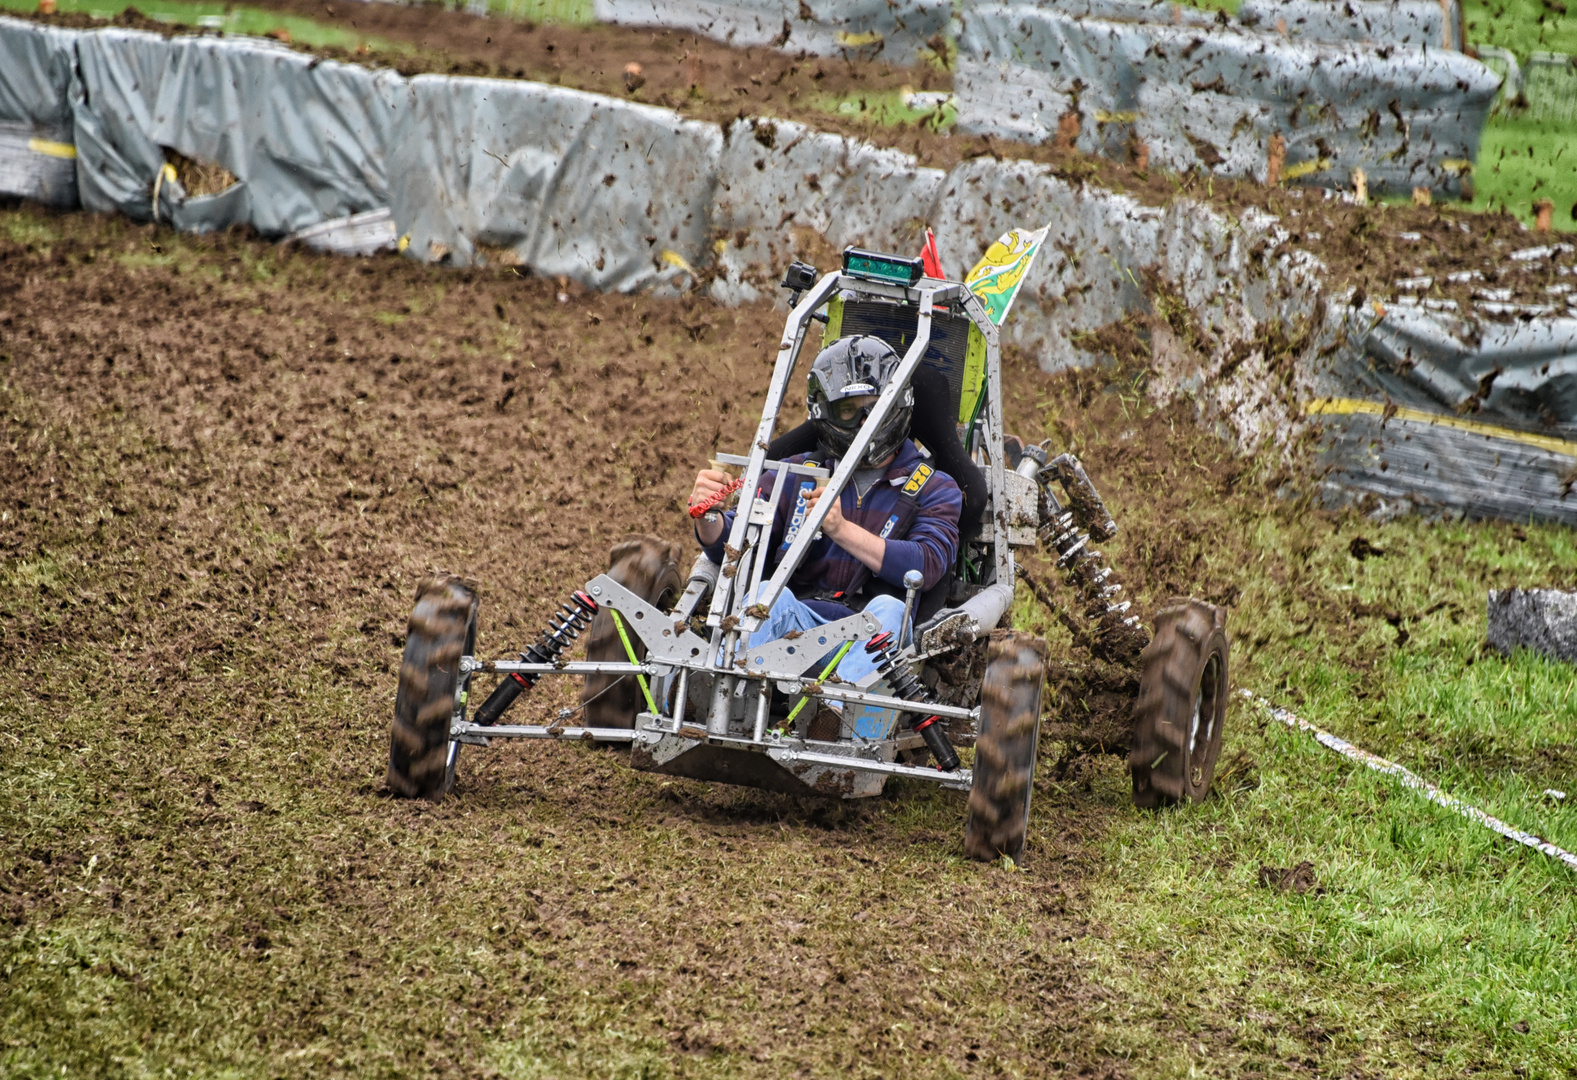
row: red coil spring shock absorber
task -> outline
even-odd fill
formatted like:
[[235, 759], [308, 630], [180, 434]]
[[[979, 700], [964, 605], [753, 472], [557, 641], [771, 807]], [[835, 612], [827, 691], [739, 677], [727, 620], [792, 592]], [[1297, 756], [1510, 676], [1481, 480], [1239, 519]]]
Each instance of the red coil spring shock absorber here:
[[688, 509], [689, 516], [693, 519], [698, 519], [715, 508], [743, 486], [744, 482], [743, 478], [736, 478], [726, 485], [719, 491], [698, 503], [691, 505]]
[[[596, 602], [583, 591], [576, 590], [569, 601], [549, 618], [549, 628], [536, 643], [519, 656], [523, 662], [538, 664], [552, 663], [572, 644], [599, 610]], [[509, 673], [475, 713], [475, 723], [487, 726], [495, 725], [504, 713], [522, 693], [532, 688], [539, 678], [538, 674]]]
[[[875, 660], [879, 672], [894, 689], [894, 696], [922, 705], [931, 703], [928, 694], [899, 654], [895, 635], [890, 632], [883, 632], [870, 640], [864, 648]], [[940, 717], [933, 715], [922, 718], [920, 713], [910, 713], [911, 729], [921, 734], [940, 771], [953, 772], [960, 766], [960, 760], [940, 724]]]

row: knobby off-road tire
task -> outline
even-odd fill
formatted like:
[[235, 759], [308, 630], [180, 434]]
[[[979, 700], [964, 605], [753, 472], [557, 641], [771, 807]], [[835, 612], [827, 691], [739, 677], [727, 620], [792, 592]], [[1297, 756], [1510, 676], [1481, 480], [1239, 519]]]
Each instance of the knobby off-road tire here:
[[419, 584], [400, 670], [390, 741], [387, 785], [398, 797], [440, 799], [452, 785], [454, 776], [449, 734], [460, 681], [459, 658], [474, 651], [477, 603], [475, 593], [457, 577], [432, 578]]
[[965, 853], [972, 858], [990, 862], [1005, 856], [1022, 865], [1038, 741], [1046, 656], [1045, 642], [1028, 634], [1010, 631], [992, 635], [979, 697], [981, 713], [965, 833]]
[[1222, 744], [1222, 730], [1228, 698], [1229, 652], [1224, 609], [1196, 600], [1185, 600], [1158, 613], [1154, 638], [1141, 657], [1140, 691], [1134, 710], [1134, 730], [1129, 759], [1135, 805], [1144, 808], [1204, 799], [1208, 792]]
[[[641, 598], [666, 613], [673, 605], [682, 590], [679, 547], [652, 536], [631, 536], [612, 549], [608, 575]], [[583, 722], [587, 727], [634, 728], [637, 713], [646, 707], [635, 677], [612, 675], [587, 675], [581, 699], [585, 705]], [[594, 617], [587, 635], [587, 661], [628, 662], [628, 657], [610, 613], [603, 609]], [[637, 659], [644, 658], [647, 650], [626, 619], [626, 628]]]

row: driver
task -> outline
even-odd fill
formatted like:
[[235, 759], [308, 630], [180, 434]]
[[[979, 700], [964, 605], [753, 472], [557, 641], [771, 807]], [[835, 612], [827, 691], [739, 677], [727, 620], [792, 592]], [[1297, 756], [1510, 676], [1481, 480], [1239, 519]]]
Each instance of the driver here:
[[[901, 639], [905, 573], [920, 570], [925, 591], [941, 581], [957, 558], [962, 494], [954, 478], [932, 466], [908, 437], [914, 391], [907, 386], [872, 439], [837, 504], [828, 509], [821, 531], [759, 629], [751, 635], [750, 646], [778, 639], [792, 631], [805, 631], [863, 609]], [[841, 338], [816, 356], [808, 378], [807, 405], [818, 434], [818, 452], [788, 457], [788, 463], [806, 462], [834, 472], [899, 365], [899, 356], [884, 340], [860, 335]], [[768, 574], [773, 572], [794, 539], [794, 518], [805, 518], [826, 494], [826, 488], [791, 473], [784, 487], [769, 536]], [[724, 542], [736, 515], [734, 511], [695, 523], [697, 539], [713, 562], [722, 563]], [[731, 478], [719, 470], [701, 469], [689, 500], [692, 507], [721, 491]], [[854, 683], [874, 669], [874, 661], [862, 648], [851, 649], [837, 669], [840, 678]], [[757, 494], [769, 498], [776, 472], [763, 472]], [[805, 495], [804, 514], [796, 514], [800, 495]]]

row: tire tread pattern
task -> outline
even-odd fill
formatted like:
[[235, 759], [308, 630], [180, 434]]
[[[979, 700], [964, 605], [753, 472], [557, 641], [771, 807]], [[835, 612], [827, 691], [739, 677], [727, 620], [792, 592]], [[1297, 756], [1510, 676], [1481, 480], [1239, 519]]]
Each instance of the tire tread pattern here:
[[458, 661], [474, 632], [477, 604], [476, 592], [457, 576], [439, 576], [420, 582], [408, 630], [391, 728], [387, 786], [398, 797], [437, 800], [444, 796], [453, 777], [447, 771], [450, 723], [459, 676]]
[[[1224, 719], [1229, 653], [1224, 610], [1202, 601], [1189, 599], [1176, 602], [1157, 613], [1155, 635], [1141, 656], [1140, 692], [1134, 708], [1134, 727], [1129, 759], [1134, 805], [1145, 809], [1206, 797], [1221, 744], [1221, 724]], [[1195, 698], [1210, 655], [1219, 653], [1221, 667], [1214, 726], [1198, 781], [1190, 773], [1187, 743], [1192, 723]]]
[[964, 842], [967, 857], [992, 862], [1005, 856], [1022, 865], [1037, 748], [1047, 648], [1043, 640], [1017, 631], [998, 631], [992, 635], [979, 696], [981, 712]]

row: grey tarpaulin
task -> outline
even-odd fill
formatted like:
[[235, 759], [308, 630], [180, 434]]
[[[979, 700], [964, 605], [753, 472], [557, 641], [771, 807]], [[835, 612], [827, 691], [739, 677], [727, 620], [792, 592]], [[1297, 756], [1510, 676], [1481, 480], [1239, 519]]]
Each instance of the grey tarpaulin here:
[[[1100, 19], [1114, 21], [1166, 23], [1188, 26], [1209, 26], [1218, 23], [1218, 14], [1213, 11], [1164, 0], [1006, 0], [1009, 6], [1052, 9], [1071, 17]], [[965, 5], [964, 11], [966, 20], [974, 5], [970, 3]]]
[[0, 18], [0, 131], [0, 196], [29, 198], [54, 206], [71, 207], [77, 204], [75, 167], [69, 92], [72, 74], [75, 31], [57, 29], [20, 20]]
[[738, 45], [766, 45], [792, 52], [831, 56], [850, 51], [862, 55], [877, 54], [894, 63], [910, 65], [930, 49], [929, 40], [947, 32], [952, 15], [952, 0], [595, 0], [594, 15], [599, 22], [684, 29]]
[[1282, 32], [1294, 39], [1302, 38], [1326, 42], [1354, 41], [1385, 45], [1423, 45], [1460, 50], [1459, 29], [1460, 3], [1451, 0], [1449, 16], [1435, 0], [1244, 0], [1238, 12], [1239, 23], [1262, 30]]
[[[117, 210], [141, 221], [154, 216], [154, 190], [159, 192], [157, 216], [181, 228], [200, 231], [248, 222], [265, 235], [281, 236], [327, 219], [376, 209], [388, 204], [388, 181], [384, 161], [402, 81], [397, 74], [319, 60], [268, 43], [197, 37], [165, 38], [135, 31], [109, 29], [78, 36], [79, 81], [72, 88], [83, 204], [94, 210]], [[239, 179], [229, 190], [209, 196], [188, 198], [177, 182], [161, 176], [166, 148], [223, 166]]]
[[521, 263], [544, 275], [568, 275], [596, 289], [629, 291], [686, 273], [706, 252], [708, 217], [723, 136], [717, 125], [685, 120], [673, 112], [582, 92], [525, 82], [421, 75], [409, 81], [390, 152], [391, 207], [415, 257], [462, 263], [502, 260]]
[[772, 292], [781, 271], [803, 250], [796, 238], [810, 229], [836, 251], [851, 244], [901, 252], [918, 252], [945, 176], [940, 170], [919, 167], [913, 158], [896, 150], [879, 149], [853, 139], [817, 132], [797, 123], [756, 119], [736, 121], [728, 130], [720, 164], [711, 224], [717, 238], [719, 275], [713, 285], [714, 295], [728, 303], [747, 301]]
[[960, 129], [1039, 142], [1052, 139], [1065, 112], [1079, 117], [1078, 147], [1087, 152], [1127, 158], [1143, 146], [1151, 164], [1179, 170], [1200, 167], [1225, 175], [1266, 178], [1272, 137], [1284, 140], [1283, 176], [1345, 184], [1354, 166], [1366, 170], [1371, 190], [1410, 190], [1417, 185], [1456, 193], [1473, 159], [1500, 78], [1470, 57], [1437, 49], [1393, 48], [1387, 55], [1366, 46], [1287, 42], [1274, 35], [1071, 18], [1056, 11], [999, 5], [970, 9], [962, 37], [956, 82]]
[[1331, 391], [1472, 416], [1484, 421], [1570, 439], [1577, 438], [1577, 318], [1516, 319], [1508, 322], [1462, 319], [1404, 304], [1386, 303], [1378, 315], [1371, 305], [1348, 316], [1344, 346], [1333, 354], [1321, 383]]
[[1392, 302], [1343, 309], [1331, 318], [1337, 329], [1331, 352], [1305, 361], [1313, 374], [1311, 413], [1320, 417], [1328, 435], [1326, 484], [1333, 501], [1349, 501], [1355, 492], [1372, 494], [1393, 508], [1445, 510], [1470, 515], [1577, 522], [1577, 372], [1577, 318], [1522, 318], [1505, 321], [1463, 317]]
[[[1577, 497], [1572, 490], [1572, 478], [1577, 475], [1577, 445], [1438, 413], [1359, 402], [1373, 407], [1322, 416], [1326, 445], [1321, 458], [1325, 471], [1322, 482], [1328, 502], [1340, 505], [1356, 501], [1381, 514], [1413, 512], [1458, 514], [1475, 518], [1490, 517], [1521, 521], [1553, 521], [1577, 526]], [[1321, 413], [1329, 403], [1315, 401], [1311, 406]], [[1354, 402], [1336, 403], [1350, 408]]]

